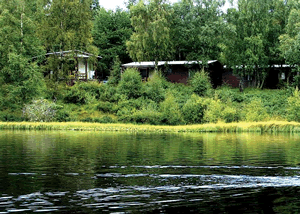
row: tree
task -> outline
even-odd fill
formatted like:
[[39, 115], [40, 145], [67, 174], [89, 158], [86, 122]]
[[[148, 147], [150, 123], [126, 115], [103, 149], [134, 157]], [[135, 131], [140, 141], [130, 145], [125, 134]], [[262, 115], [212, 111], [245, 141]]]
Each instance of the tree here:
[[130, 19], [129, 12], [118, 9], [115, 12], [110, 10], [105, 10], [104, 8], [100, 8], [97, 12], [94, 22], [93, 32], [94, 44], [99, 50], [99, 54], [102, 58], [98, 65], [99, 69], [101, 69], [105, 76], [109, 76], [109, 70], [111, 70], [113, 65], [113, 61], [116, 56], [118, 56], [121, 62], [124, 63], [130, 62], [130, 58], [126, 50], [126, 42], [130, 37], [132, 33], [132, 28], [130, 23]]
[[40, 40], [36, 39], [37, 24], [35, 18], [37, 14], [34, 10], [33, 6], [33, 2], [37, 1], [21, 0], [14, 0], [10, 1], [4, 0], [0, 0], [0, 51], [1, 55], [0, 60], [0, 70], [4, 67], [9, 59], [9, 53], [16, 52], [30, 58], [39, 55], [44, 52], [42, 44]]
[[165, 0], [150, 0], [148, 4], [145, 4], [143, 0], [139, 0], [138, 4], [130, 6], [131, 22], [135, 32], [131, 35], [130, 40], [126, 42], [128, 52], [131, 58], [136, 61], [149, 61], [151, 60], [156, 62], [156, 69], [159, 60], [169, 60], [174, 52], [174, 50], [171, 38], [171, 20], [173, 12], [169, 4], [167, 4]]
[[92, 0], [92, 3], [91, 8], [94, 10], [98, 10], [100, 8], [99, 1], [100, 0]]
[[130, 7], [136, 4], [137, 4], [138, 0], [127, 0], [127, 2], [125, 2], [125, 4], [128, 10], [129, 8], [130, 10]]
[[260, 88], [264, 86], [264, 81], [268, 74], [270, 66], [274, 64], [281, 64], [283, 59], [279, 57], [279, 42], [278, 37], [284, 28], [285, 22], [284, 17], [285, 9], [283, 1], [277, 0], [240, 0], [238, 3], [238, 10], [233, 9], [229, 10], [226, 16], [228, 23], [234, 25], [235, 31], [231, 36], [232, 37], [225, 39], [222, 45], [223, 51], [223, 62], [234, 69], [235, 73], [243, 77], [249, 76], [253, 81], [253, 85]]
[[[300, 4], [297, 2], [291, 1], [291, 4], [289, 5], [291, 8], [288, 18], [287, 24], [285, 29], [285, 33], [284, 33], [279, 37], [280, 41], [280, 49], [281, 53], [285, 60], [287, 64], [291, 65], [293, 67], [292, 71], [295, 73], [300, 71], [300, 30], [299, 32], [300, 26]], [[286, 79], [289, 81], [289, 78]], [[299, 77], [295, 78], [298, 79]]]
[[[97, 48], [92, 45], [93, 40], [91, 32], [93, 26], [92, 19], [92, 12], [91, 10], [92, 0], [51, 0], [53, 1], [43, 0], [43, 3], [40, 8], [43, 14], [39, 31], [39, 35], [45, 45], [47, 52], [60, 52], [70, 50], [72, 51], [77, 50], [86, 51], [95, 55], [98, 54]], [[74, 55], [71, 54], [63, 58], [54, 55], [48, 59], [48, 68], [57, 74], [60, 73], [64, 76], [67, 76], [68, 67], [62, 67], [58, 68], [57, 64], [62, 64], [61, 60], [68, 61], [68, 59], [74, 59]], [[57, 75], [56, 80], [60, 77]], [[88, 58], [92, 60], [96, 58]]]
[[174, 4], [174, 20], [172, 28], [174, 29], [173, 38], [173, 42], [175, 45], [176, 53], [175, 58], [181, 60], [199, 60], [204, 61], [218, 58], [220, 51], [219, 45], [223, 38], [223, 34], [225, 23], [221, 16], [222, 14], [221, 8], [224, 4], [224, 1], [210, 0], [183, 0]]
[[21, 0], [14, 0], [8, 1], [4, 0], [0, 0], [0, 70], [1, 94], [5, 97], [2, 101], [4, 107], [10, 108], [13, 104], [21, 105], [35, 97], [41, 95], [41, 90], [44, 86], [44, 82], [40, 70], [32, 60], [32, 57], [42, 54], [44, 51], [40, 40], [36, 38], [37, 24], [34, 16], [38, 16], [35, 5], [37, 1]]

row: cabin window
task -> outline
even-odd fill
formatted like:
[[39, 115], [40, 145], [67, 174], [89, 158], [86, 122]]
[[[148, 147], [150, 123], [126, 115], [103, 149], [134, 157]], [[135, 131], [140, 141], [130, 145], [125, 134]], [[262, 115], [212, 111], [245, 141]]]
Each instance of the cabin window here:
[[142, 78], [144, 78], [148, 77], [147, 73], [147, 69], [141, 69], [140, 71]]

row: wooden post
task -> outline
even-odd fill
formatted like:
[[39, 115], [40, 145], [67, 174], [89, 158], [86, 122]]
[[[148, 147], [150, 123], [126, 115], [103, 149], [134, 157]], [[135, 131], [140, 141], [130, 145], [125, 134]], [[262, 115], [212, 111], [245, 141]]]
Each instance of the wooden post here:
[[86, 78], [86, 82], [88, 79], [88, 74], [87, 73], [88, 69], [87, 65], [88, 67], [88, 60], [86, 60], [85, 63], [85, 70]]
[[78, 80], [78, 72], [79, 66], [78, 63], [79, 65], [78, 59], [79, 58], [75, 57], [75, 80]]

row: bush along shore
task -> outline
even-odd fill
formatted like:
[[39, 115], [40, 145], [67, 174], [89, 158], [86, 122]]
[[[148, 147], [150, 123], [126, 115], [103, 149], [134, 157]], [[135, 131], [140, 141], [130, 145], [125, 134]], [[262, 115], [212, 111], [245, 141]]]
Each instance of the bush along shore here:
[[[75, 82], [74, 86], [69, 86], [64, 82], [58, 83], [48, 82], [42, 97], [36, 97], [23, 103], [13, 103], [11, 98], [2, 96], [0, 100], [0, 120], [2, 129], [10, 127], [14, 129], [66, 129], [125, 130], [130, 129], [145, 130], [149, 129], [154, 130], [195, 131], [230, 131], [234, 132], [256, 130], [261, 132], [270, 131], [280, 131], [297, 132], [300, 119], [300, 93], [296, 85], [272, 90], [264, 89], [246, 88], [242, 93], [238, 90], [224, 86], [212, 89], [208, 75], [203, 71], [195, 72], [187, 85], [170, 83], [158, 71], [144, 83], [138, 71], [134, 69], [127, 69], [121, 77], [111, 76], [106, 84], [95, 81], [89, 82]], [[147, 126], [137, 126], [142, 124]]]
[[126, 124], [102, 124], [98, 123], [76, 122], [0, 122], [0, 130], [4, 130], [8, 129], [13, 130], [63, 130], [86, 131], [114, 131], [137, 132], [155, 132], [159, 133], [164, 132], [174, 133], [185, 132], [215, 132], [232, 133], [247, 132], [270, 133], [277, 133], [281, 132], [292, 133], [300, 133], [300, 123], [292, 122], [272, 121], [267, 122], [250, 122], [228, 123], [205, 124], [193, 125], [179, 125], [175, 126], [165, 125], [166, 126], [158, 125], [148, 125]]

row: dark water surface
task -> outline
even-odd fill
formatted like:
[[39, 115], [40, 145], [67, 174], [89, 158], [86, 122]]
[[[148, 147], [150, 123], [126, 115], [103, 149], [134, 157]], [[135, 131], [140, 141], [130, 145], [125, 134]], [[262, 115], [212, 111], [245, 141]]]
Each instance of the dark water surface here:
[[146, 213], [300, 213], [300, 135], [281, 134], [277, 135], [245, 133], [239, 134], [136, 134], [113, 132], [82, 132], [70, 131], [66, 132], [24, 131], [0, 131], [0, 213]]

